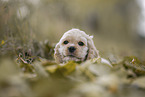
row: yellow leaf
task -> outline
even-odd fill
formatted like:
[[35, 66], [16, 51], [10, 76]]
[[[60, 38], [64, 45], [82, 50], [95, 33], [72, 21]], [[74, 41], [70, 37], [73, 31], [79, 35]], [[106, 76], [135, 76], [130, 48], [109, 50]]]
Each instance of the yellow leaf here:
[[91, 62], [96, 63], [101, 63], [101, 58], [99, 57], [100, 58], [95, 58], [91, 59]]
[[67, 75], [73, 72], [74, 70], [75, 72], [76, 67], [78, 64], [73, 61], [70, 61], [64, 65], [59, 67], [59, 70], [65, 75]]
[[51, 73], [52, 73], [56, 72], [57, 68], [57, 65], [50, 65], [52, 66], [48, 66], [44, 69]]
[[5, 42], [3, 39], [1, 42], [1, 44], [2, 46]]

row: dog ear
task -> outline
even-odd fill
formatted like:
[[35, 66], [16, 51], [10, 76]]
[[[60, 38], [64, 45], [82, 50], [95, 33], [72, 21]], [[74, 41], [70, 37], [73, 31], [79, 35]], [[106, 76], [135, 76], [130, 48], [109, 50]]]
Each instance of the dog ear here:
[[88, 46], [89, 50], [88, 48], [88, 54], [86, 60], [88, 60], [96, 57], [100, 57], [99, 54], [99, 52], [96, 48], [92, 39], [93, 37], [94, 36], [89, 36], [88, 40], [87, 38], [88, 42]]
[[62, 63], [63, 62], [61, 57], [62, 57], [58, 49], [60, 48], [60, 44], [58, 43], [57, 43], [54, 50], [54, 57], [56, 62], [58, 63]]

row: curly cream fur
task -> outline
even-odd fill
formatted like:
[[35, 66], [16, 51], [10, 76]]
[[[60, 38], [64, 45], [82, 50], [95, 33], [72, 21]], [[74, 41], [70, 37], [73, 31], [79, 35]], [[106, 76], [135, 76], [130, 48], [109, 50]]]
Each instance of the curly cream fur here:
[[[71, 60], [76, 61], [83, 61], [91, 59], [97, 57], [99, 57], [99, 52], [96, 48], [92, 39], [93, 37], [86, 34], [85, 32], [78, 29], [72, 29], [68, 31], [64, 33], [64, 34], [60, 40], [56, 45], [54, 51], [55, 49], [54, 57], [57, 63], [63, 63]], [[70, 53], [68, 50], [68, 49], [71, 45], [72, 46], [76, 48], [76, 51], [74, 53]], [[79, 47], [78, 42], [81, 41], [84, 43], [84, 46], [80, 46]], [[68, 44], [64, 44], [62, 43], [66, 40], [70, 42]], [[71, 54], [72, 56], [69, 55]]]

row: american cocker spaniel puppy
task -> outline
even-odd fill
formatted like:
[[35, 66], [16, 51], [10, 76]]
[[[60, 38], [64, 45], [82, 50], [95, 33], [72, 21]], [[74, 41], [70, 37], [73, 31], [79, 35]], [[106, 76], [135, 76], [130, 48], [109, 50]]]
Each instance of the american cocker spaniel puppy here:
[[78, 29], [72, 29], [68, 31], [64, 33], [64, 34], [60, 40], [56, 45], [54, 50], [55, 50], [54, 56], [57, 63], [64, 63], [71, 60], [74, 61], [78, 62], [79, 61], [86, 61], [86, 60], [94, 58], [99, 57], [99, 52], [96, 48], [92, 39], [93, 37], [94, 36], [90, 36], [85, 33], [85, 32]]

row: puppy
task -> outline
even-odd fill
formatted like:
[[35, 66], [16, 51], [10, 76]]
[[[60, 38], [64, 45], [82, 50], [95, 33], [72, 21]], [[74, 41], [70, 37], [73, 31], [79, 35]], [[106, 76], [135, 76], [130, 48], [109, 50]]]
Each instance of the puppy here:
[[94, 36], [90, 36], [85, 33], [85, 32], [78, 29], [72, 29], [68, 31], [64, 33], [64, 34], [60, 40], [56, 45], [54, 51], [55, 49], [54, 57], [57, 63], [64, 63], [71, 60], [73, 61], [80, 62], [88, 60], [94, 58], [98, 57], [99, 59], [99, 52], [96, 48], [92, 39], [93, 37]]

